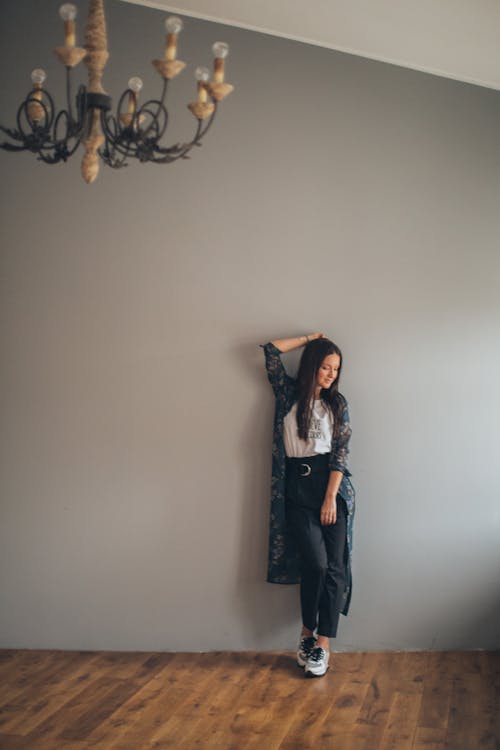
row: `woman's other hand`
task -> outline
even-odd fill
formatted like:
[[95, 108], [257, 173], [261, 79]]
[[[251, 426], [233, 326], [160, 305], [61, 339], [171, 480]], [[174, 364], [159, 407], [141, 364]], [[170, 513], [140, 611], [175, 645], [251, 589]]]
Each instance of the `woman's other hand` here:
[[337, 517], [337, 508], [336, 497], [326, 496], [324, 501], [321, 507], [320, 518], [322, 525], [332, 525], [336, 523]]

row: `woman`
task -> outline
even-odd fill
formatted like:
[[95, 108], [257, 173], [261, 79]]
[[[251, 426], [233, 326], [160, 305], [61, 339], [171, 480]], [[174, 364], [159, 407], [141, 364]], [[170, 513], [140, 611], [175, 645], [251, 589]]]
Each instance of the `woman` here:
[[[351, 433], [347, 401], [337, 390], [343, 361], [340, 349], [320, 332], [294, 338], [275, 340], [264, 346], [267, 371], [276, 399], [273, 446], [271, 518], [268, 581], [275, 583], [300, 583], [300, 597], [303, 628], [297, 653], [297, 663], [304, 667], [306, 676], [322, 676], [327, 672], [329, 661], [329, 639], [336, 636], [340, 612], [347, 615], [351, 593], [351, 574], [352, 524], [354, 512], [354, 492], [347, 467], [348, 445]], [[296, 380], [286, 373], [280, 354], [304, 346]]]

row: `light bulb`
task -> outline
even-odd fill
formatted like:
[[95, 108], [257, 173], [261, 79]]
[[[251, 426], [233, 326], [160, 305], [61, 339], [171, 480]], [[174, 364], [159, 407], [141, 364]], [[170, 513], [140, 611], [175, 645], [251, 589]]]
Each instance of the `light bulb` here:
[[128, 82], [128, 88], [132, 90], [135, 93], [139, 93], [143, 87], [143, 83], [142, 79], [136, 76], [133, 76]]
[[210, 78], [210, 72], [208, 68], [204, 67], [197, 67], [195, 71], [195, 77], [197, 81], [206, 82], [208, 82]]
[[31, 80], [33, 84], [40, 84], [40, 85], [44, 83], [47, 77], [46, 73], [43, 69], [39, 68], [32, 70], [31, 76]]
[[169, 16], [165, 22], [165, 27], [168, 33], [173, 34], [178, 34], [183, 28], [183, 23], [180, 17], [174, 16]]
[[215, 42], [212, 47], [212, 51], [214, 55], [214, 57], [219, 58], [226, 58], [229, 52], [229, 47], [227, 43], [221, 42]]
[[77, 8], [74, 4], [70, 3], [66, 3], [59, 7], [59, 15], [63, 21], [74, 21], [76, 17], [77, 13]]

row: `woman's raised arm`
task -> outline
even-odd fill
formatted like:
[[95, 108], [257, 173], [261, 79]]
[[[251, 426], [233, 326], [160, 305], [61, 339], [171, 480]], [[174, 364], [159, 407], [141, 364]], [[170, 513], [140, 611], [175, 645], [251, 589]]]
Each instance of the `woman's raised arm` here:
[[271, 343], [282, 353], [290, 351], [304, 346], [312, 340], [325, 337], [323, 333], [313, 333], [297, 337], [274, 340]]

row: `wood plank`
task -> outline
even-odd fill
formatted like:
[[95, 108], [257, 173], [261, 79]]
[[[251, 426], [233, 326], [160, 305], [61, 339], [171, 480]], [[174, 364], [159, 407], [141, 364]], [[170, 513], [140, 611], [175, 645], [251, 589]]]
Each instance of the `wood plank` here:
[[266, 711], [266, 706], [263, 695], [271, 670], [271, 658], [260, 655], [255, 655], [247, 666], [248, 679], [242, 674], [235, 673], [230, 681], [223, 682], [218, 695], [210, 697], [198, 712], [196, 720], [190, 733], [182, 742], [181, 747], [203, 747], [203, 743], [213, 747], [220, 735], [231, 736], [230, 726], [234, 719], [240, 712], [242, 706], [258, 720], [259, 712], [262, 718]]
[[[196, 748], [215, 747], [219, 737], [223, 734], [228, 738], [233, 738], [236, 744], [241, 733], [250, 740], [252, 736], [252, 727], [258, 729], [267, 714], [267, 702], [263, 695], [267, 690], [272, 672], [272, 665], [276, 656], [265, 654], [253, 654], [243, 673], [232, 670], [232, 679], [222, 683], [218, 695], [210, 696], [199, 709], [196, 719], [188, 732], [177, 737], [178, 747], [187, 749]], [[230, 666], [225, 656], [224, 669], [226, 673]], [[235, 733], [233, 724], [239, 718], [239, 725]], [[246, 719], [250, 720], [251, 727], [247, 728]]]
[[20, 651], [12, 650], [0, 650], [0, 698], [2, 697], [6, 687], [11, 685], [14, 681], [18, 680], [21, 675], [28, 674], [34, 677], [38, 669], [43, 669], [51, 659], [54, 652], [49, 651], [27, 650]]
[[[69, 663], [57, 672], [51, 671], [49, 680], [39, 681], [27, 692], [22, 695], [22, 700], [18, 697], [16, 707], [17, 719], [8, 724], [10, 731], [26, 735], [40, 742], [43, 735], [44, 742], [49, 742], [51, 736], [57, 735], [58, 731], [51, 717], [57, 712], [58, 720], [71, 725], [75, 717], [75, 708], [82, 700], [86, 703], [87, 695], [100, 694], [100, 685], [95, 683], [98, 676], [102, 680], [108, 676], [110, 687], [117, 684], [116, 674], [125, 677], [135, 685], [145, 681], [164, 664], [170, 661], [171, 655], [156, 655], [152, 658], [145, 655], [135, 654], [133, 661], [128, 654], [125, 659], [110, 659], [103, 654], [89, 655], [76, 654], [75, 661]], [[71, 740], [78, 740], [82, 738], [72, 736]], [[124, 672], [124, 662], [127, 666]]]
[[417, 726], [414, 737], [412, 748], [412, 750], [444, 750], [446, 740], [447, 728]]
[[[390, 653], [381, 653], [373, 654], [373, 672], [364, 701], [356, 723], [365, 729], [362, 733], [358, 731], [356, 739], [356, 748], [363, 750], [373, 750], [378, 747], [388, 721], [390, 709], [394, 698], [394, 691], [402, 685], [401, 672], [401, 663], [404, 655], [394, 652]], [[364, 743], [358, 738], [365, 738]]]
[[166, 682], [167, 690], [163, 690], [152, 705], [151, 711], [155, 721], [149, 723], [149, 728], [140, 722], [135, 722], [133, 727], [128, 726], [122, 736], [110, 738], [105, 745], [111, 749], [128, 750], [137, 750], [137, 736], [141, 736], [143, 745], [153, 747], [157, 750], [174, 746], [172, 739], [181, 736], [183, 731], [190, 726], [193, 716], [205, 702], [206, 696], [211, 694], [223, 671], [224, 667], [218, 653], [194, 655], [179, 655], [178, 665], [175, 675], [171, 674]]
[[416, 725], [421, 705], [422, 693], [409, 693], [396, 690], [392, 701], [387, 723], [379, 745], [379, 750], [411, 750], [416, 729]]
[[480, 675], [464, 671], [463, 676], [458, 678], [454, 678], [451, 691], [450, 710], [445, 745], [446, 750], [471, 750], [478, 741], [477, 731], [481, 712], [479, 691], [481, 679]]
[[378, 653], [373, 655], [373, 669], [365, 699], [358, 718], [359, 723], [364, 723], [385, 726], [393, 696], [394, 686], [399, 684], [398, 678], [395, 673], [396, 671], [398, 658], [396, 654], [382, 654]]
[[29, 741], [27, 738], [20, 735], [16, 735], [0, 733], [0, 746], [1, 750], [31, 750]]
[[[281, 654], [271, 666], [264, 678], [264, 686], [261, 698], [266, 707], [266, 712], [257, 725], [250, 729], [248, 740], [248, 750], [280, 747], [283, 739], [289, 733], [296, 711], [292, 708], [302, 704], [305, 688], [306, 679], [302, 669], [297, 667], [295, 653]], [[245, 726], [242, 716], [247, 702], [244, 692], [236, 705], [236, 712], [233, 716], [228, 728], [234, 737], [244, 736]]]
[[[50, 706], [46, 712], [51, 696], [65, 690], [72, 675], [75, 671], [80, 675], [87, 674], [88, 666], [79, 654], [71, 652], [50, 652], [43, 668], [37, 667], [31, 680], [29, 671], [23, 671], [17, 680], [11, 680], [7, 695], [9, 699], [0, 706], [0, 725], [3, 732], [14, 734], [21, 734], [25, 735], [51, 711]], [[63, 697], [60, 701], [68, 700]]]
[[311, 736], [322, 722], [337, 700], [340, 700], [339, 710], [348, 708], [347, 704], [343, 706], [344, 687], [349, 680], [349, 671], [342, 669], [337, 673], [333, 668], [322, 678], [306, 678], [301, 674], [302, 686], [298, 700], [296, 700], [292, 720], [282, 741], [279, 746], [280, 750], [295, 750], [299, 747], [306, 748], [310, 746], [305, 739]]
[[310, 747], [344, 747], [349, 743], [359, 746], [370, 736], [369, 730], [357, 721], [363, 706], [370, 685], [369, 681], [362, 682], [358, 680], [349, 680], [344, 682], [336, 699], [309, 731], [303, 732], [302, 737]]
[[429, 741], [434, 744], [444, 741], [448, 724], [453, 680], [447, 680], [443, 678], [445, 672], [443, 668], [445, 662], [449, 664], [449, 660], [438, 658], [432, 658], [430, 667], [426, 673], [423, 688], [422, 702], [417, 722], [417, 733], [414, 744], [417, 747], [423, 743], [425, 738], [430, 738]]
[[0, 679], [0, 706], [17, 701], [24, 693], [50, 682], [51, 678], [57, 679], [57, 675], [63, 672], [66, 666], [75, 663], [79, 658], [78, 652], [40, 651], [22, 651], [17, 658], [14, 656], [3, 662], [4, 666]]
[[87, 737], [87, 741], [99, 747], [113, 748], [118, 747], [122, 750], [138, 748], [147, 736], [164, 723], [167, 718], [175, 712], [179, 704], [189, 696], [201, 677], [194, 671], [192, 662], [187, 664], [183, 654], [169, 654], [167, 663], [155, 671], [151, 678], [142, 685], [138, 685], [138, 689], [113, 712], [108, 721], [97, 726]]
[[483, 652], [475, 652], [478, 669], [480, 675], [478, 733], [479, 747], [483, 750], [500, 750], [500, 652], [487, 654]]
[[[36, 726], [34, 730], [27, 735], [33, 741], [33, 746], [40, 750], [54, 746], [56, 739], [61, 746], [64, 741], [78, 742], [86, 739], [94, 729], [109, 718], [119, 705], [137, 690], [137, 686], [133, 683], [104, 676], [96, 679], [65, 704], [61, 712], [53, 714]], [[64, 719], [60, 716], [64, 712]]]
[[[32, 739], [28, 737], [19, 735], [14, 735], [0, 734], [0, 746], [1, 750], [39, 750], [38, 746], [34, 748]], [[57, 740], [55, 745], [53, 740], [49, 745], [45, 745], [44, 750], [94, 750], [85, 742], [69, 742], [69, 743], [58, 741]]]

